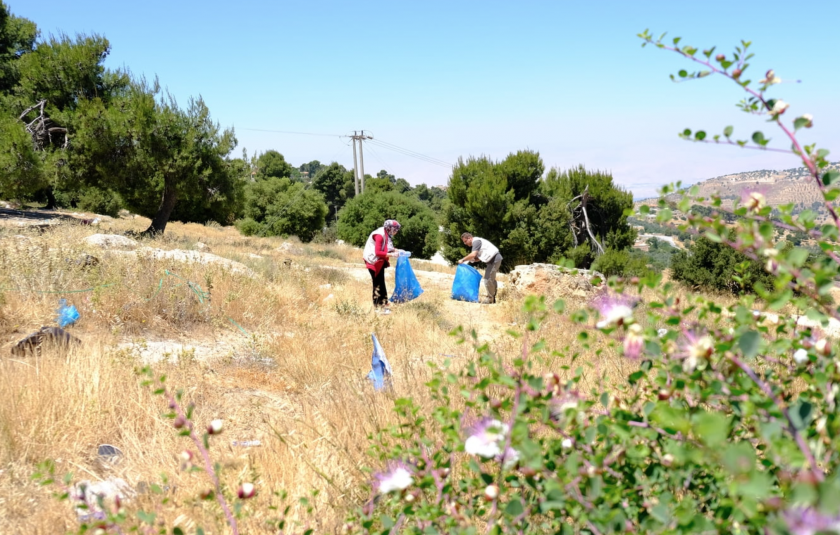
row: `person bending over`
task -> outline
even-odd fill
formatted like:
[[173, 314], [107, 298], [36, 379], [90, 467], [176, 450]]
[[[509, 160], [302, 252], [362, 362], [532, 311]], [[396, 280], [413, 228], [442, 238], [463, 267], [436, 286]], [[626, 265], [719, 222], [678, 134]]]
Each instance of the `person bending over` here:
[[461, 264], [471, 262], [480, 261], [486, 264], [484, 279], [485, 285], [487, 292], [487, 299], [485, 303], [493, 305], [496, 301], [497, 287], [496, 276], [500, 267], [503, 258], [498, 249], [487, 239], [475, 237], [466, 231], [461, 237], [463, 243], [471, 248], [471, 252], [457, 263]]

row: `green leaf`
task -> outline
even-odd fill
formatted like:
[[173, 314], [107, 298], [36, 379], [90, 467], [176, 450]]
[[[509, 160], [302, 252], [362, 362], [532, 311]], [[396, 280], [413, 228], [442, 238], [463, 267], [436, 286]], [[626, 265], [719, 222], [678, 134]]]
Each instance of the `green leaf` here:
[[729, 472], [734, 474], [749, 473], [755, 470], [755, 451], [752, 445], [747, 442], [740, 442], [726, 446], [723, 455], [723, 463]]
[[752, 138], [753, 142], [763, 147], [768, 144], [769, 140], [765, 138], [764, 134], [760, 131], [753, 132]]
[[789, 414], [791, 421], [796, 429], [800, 430], [806, 428], [810, 422], [814, 412], [814, 408], [811, 403], [800, 398], [794, 405], [789, 408]]
[[682, 135], [686, 137], [690, 137], [692, 132], [690, 129], [685, 129], [682, 133]]
[[737, 483], [735, 486], [736, 492], [742, 496], [748, 497], [756, 500], [760, 500], [769, 496], [773, 488], [773, 481], [770, 475], [765, 472], [755, 471], [750, 476], [749, 480], [745, 483]]
[[394, 521], [391, 517], [386, 515], [382, 515], [380, 518], [381, 523], [384, 528], [389, 529], [394, 526], [395, 522]]
[[728, 138], [731, 136], [734, 130], [732, 126], [726, 126], [724, 130], [724, 136]]
[[137, 512], [137, 517], [143, 522], [150, 525], [154, 525], [156, 517], [156, 513], [148, 513], [141, 510]]
[[713, 448], [725, 442], [729, 434], [730, 424], [730, 417], [716, 412], [704, 412], [693, 416], [693, 430], [695, 435], [708, 447]]
[[823, 174], [822, 180], [824, 185], [829, 186], [836, 182], [840, 177], [840, 170], [834, 169], [830, 169]]
[[177, 526], [173, 528], [173, 535], [184, 535], [183, 529], [178, 526]]
[[695, 134], [695, 139], [699, 141], [701, 141], [705, 139], [706, 137], [706, 132], [701, 130], [702, 131], [697, 131]]
[[519, 497], [515, 496], [505, 507], [505, 513], [513, 517], [521, 515], [524, 511], [524, 507]]
[[681, 78], [685, 78], [688, 76], [688, 72], [685, 70], [680, 70], [678, 73], [678, 74]]
[[660, 503], [650, 509], [650, 514], [658, 521], [663, 524], [668, 524], [671, 520], [670, 511], [666, 504]]
[[656, 406], [650, 417], [652, 420], [658, 423], [663, 427], [686, 433], [690, 430], [690, 422], [682, 409], [668, 404], [660, 402]]
[[745, 357], [751, 359], [757, 355], [760, 348], [761, 340], [761, 334], [755, 331], [749, 331], [743, 334], [742, 334], [738, 341], [738, 345]]

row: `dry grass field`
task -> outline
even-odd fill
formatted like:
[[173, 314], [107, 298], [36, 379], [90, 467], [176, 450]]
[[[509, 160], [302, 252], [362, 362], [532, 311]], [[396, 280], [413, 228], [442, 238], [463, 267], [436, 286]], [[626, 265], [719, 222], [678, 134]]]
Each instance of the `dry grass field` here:
[[[58, 475], [71, 472], [75, 481], [120, 477], [139, 492], [126, 507], [155, 512], [169, 530], [179, 524], [188, 534], [196, 523], [210, 533], [227, 533], [216, 503], [197, 498], [210, 484], [205, 473], [183, 471], [177, 455], [191, 444], [172, 429], [164, 400], [142, 385], [138, 370], [147, 364], [196, 406], [195, 421], [202, 426], [216, 417], [225, 420], [225, 431], [213, 440], [211, 452], [223, 468], [224, 485], [234, 490], [241, 481], [256, 482], [258, 497], [247, 502], [241, 532], [269, 533], [283, 489], [293, 497], [307, 496], [315, 488], [314, 514], [306, 515], [298, 504], [293, 511], [319, 533], [333, 533], [341, 526], [347, 510], [366, 500], [367, 467], [377, 468], [367, 453], [371, 438], [397, 420], [392, 410], [394, 397], [413, 396], [425, 408], [431, 407], [424, 384], [431, 375], [429, 364], [443, 364], [448, 358], [456, 369], [476, 356], [474, 346], [448, 334], [459, 325], [506, 358], [519, 353], [519, 342], [505, 332], [522, 325], [522, 297], [505, 288], [501, 304], [488, 306], [451, 301], [449, 294], [454, 269], [412, 261], [425, 293], [412, 303], [394, 306], [391, 316], [374, 315], [370, 302], [370, 283], [358, 249], [336, 245], [300, 244], [293, 240], [241, 237], [235, 229], [171, 223], [164, 237], [140, 245], [165, 250], [196, 250], [200, 241], [214, 254], [244, 264], [251, 272], [233, 271], [218, 264], [177, 261], [148, 253], [105, 250], [83, 243], [86, 235], [143, 230], [149, 222], [137, 218], [105, 221], [98, 228], [64, 223], [41, 234], [0, 228], [0, 448], [0, 533], [41, 534], [74, 531], [79, 525], [71, 506], [52, 497], [56, 487], [41, 487], [31, 480], [39, 462], [54, 460]], [[11, 356], [14, 343], [43, 325], [53, 325], [59, 298], [65, 298], [81, 312], [80, 322], [67, 329], [84, 343], [67, 351], [46, 347], [39, 355]], [[366, 378], [372, 353], [371, 332], [377, 335], [394, 369], [394, 393], [377, 395]], [[567, 317], [554, 314], [539, 333], [553, 349], [576, 345], [576, 331]], [[583, 357], [597, 372], [623, 376], [635, 366], [609, 349]], [[125, 453], [118, 464], [105, 463], [95, 455], [98, 444], [114, 444]], [[562, 373], [563, 358], [546, 356], [539, 366]], [[147, 490], [153, 482], [166, 487], [167, 504]], [[232, 441], [261, 440], [260, 447], [233, 447]], [[87, 253], [100, 261], [91, 267], [79, 261]], [[388, 289], [393, 289], [393, 270], [389, 270]]]

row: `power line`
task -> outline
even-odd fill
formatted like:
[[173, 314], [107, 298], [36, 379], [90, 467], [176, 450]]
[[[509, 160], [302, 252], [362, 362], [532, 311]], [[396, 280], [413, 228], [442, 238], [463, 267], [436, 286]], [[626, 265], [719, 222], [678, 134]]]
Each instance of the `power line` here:
[[406, 149], [388, 144], [383, 143], [375, 139], [370, 141], [370, 142], [381, 148], [387, 149], [397, 153], [423, 161], [430, 164], [441, 166], [441, 167], [452, 168], [452, 164]]
[[452, 165], [450, 163], [434, 157], [432, 157], [397, 145], [377, 139], [375, 141], [385, 147], [396, 151], [400, 151], [414, 155], [420, 158], [436, 162], [451, 167]]

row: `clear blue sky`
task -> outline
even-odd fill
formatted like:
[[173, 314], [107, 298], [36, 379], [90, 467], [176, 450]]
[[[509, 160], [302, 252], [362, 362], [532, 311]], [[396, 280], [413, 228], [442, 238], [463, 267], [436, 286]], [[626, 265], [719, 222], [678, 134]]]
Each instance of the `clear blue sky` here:
[[[746, 137], [767, 124], [734, 109], [742, 95], [733, 83], [715, 77], [684, 84], [672, 84], [667, 75], [689, 65], [674, 54], [641, 46], [636, 34], [644, 29], [685, 38], [683, 43], [729, 52], [740, 39], [753, 40], [755, 56], [750, 72], [756, 80], [771, 66], [782, 79], [800, 79], [802, 83], [777, 86], [772, 94], [792, 104], [786, 115], [813, 113], [816, 125], [804, 137], [834, 151], [831, 160], [840, 159], [840, 71], [837, 67], [838, 0], [782, 2], [568, 1], [326, 1], [316, 0], [277, 2], [250, 0], [235, 2], [181, 0], [134, 2], [83, 0], [5, 0], [14, 14], [34, 20], [43, 33], [103, 33], [113, 46], [106, 65], [158, 80], [184, 104], [190, 96], [202, 95], [220, 125], [234, 127], [239, 143], [236, 155], [276, 148], [295, 166], [314, 159], [352, 166], [352, 152], [347, 139], [253, 131], [265, 129], [340, 135], [364, 128], [380, 140], [452, 163], [462, 156], [485, 154], [497, 160], [518, 149], [539, 150], [547, 167], [583, 165], [611, 171], [617, 182], [641, 197], [651, 195], [658, 185], [674, 180], [694, 181], [739, 171], [795, 167], [793, 157], [682, 141], [675, 135], [685, 127], [719, 133], [728, 123]], [[413, 183], [446, 184], [450, 170], [372, 146], [365, 153], [366, 171], [372, 174], [383, 168]], [[771, 131], [775, 146], [787, 147], [779, 135]]]

